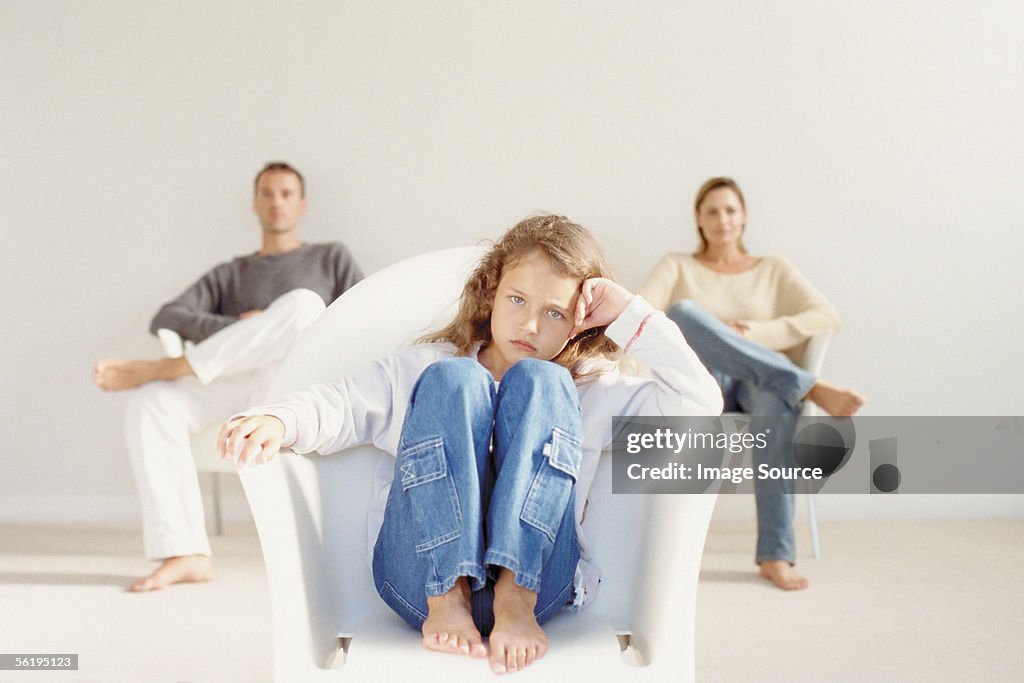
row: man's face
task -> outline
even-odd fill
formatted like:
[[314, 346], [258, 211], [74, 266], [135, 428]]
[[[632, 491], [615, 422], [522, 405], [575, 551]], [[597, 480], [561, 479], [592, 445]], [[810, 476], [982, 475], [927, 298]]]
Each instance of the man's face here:
[[298, 177], [289, 171], [275, 170], [264, 172], [257, 181], [254, 202], [254, 211], [258, 217], [264, 232], [275, 234], [285, 233], [297, 230], [298, 223], [306, 210], [306, 201], [302, 194], [301, 186]]

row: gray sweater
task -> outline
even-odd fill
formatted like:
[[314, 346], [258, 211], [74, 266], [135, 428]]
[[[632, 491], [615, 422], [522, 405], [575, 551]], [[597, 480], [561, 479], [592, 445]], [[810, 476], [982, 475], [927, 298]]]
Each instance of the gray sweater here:
[[242, 312], [267, 308], [275, 299], [293, 289], [306, 288], [318, 293], [327, 305], [363, 278], [362, 272], [346, 248], [340, 242], [307, 244], [285, 253], [262, 256], [255, 254], [237, 257], [231, 261], [217, 265], [175, 299], [167, 303], [157, 312], [150, 325], [152, 334], [161, 328], [173, 329], [183, 338], [197, 343], [238, 320]]

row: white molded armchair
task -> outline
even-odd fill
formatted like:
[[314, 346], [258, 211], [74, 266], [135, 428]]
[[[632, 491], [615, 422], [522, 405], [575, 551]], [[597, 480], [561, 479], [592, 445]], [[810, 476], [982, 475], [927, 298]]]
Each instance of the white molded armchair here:
[[[281, 683], [325, 681], [476, 681], [492, 677], [485, 661], [428, 652], [420, 645], [420, 637], [386, 606], [374, 590], [368, 561], [366, 513], [371, 493], [371, 475], [380, 452], [372, 447], [361, 447], [330, 456], [285, 454], [267, 464], [240, 470], [263, 548], [274, 620], [274, 679]], [[591, 495], [585, 528], [603, 579], [592, 604], [577, 614], [561, 613], [545, 626], [551, 646], [545, 658], [515, 676], [516, 680], [689, 681], [694, 678], [694, 622], [697, 580], [706, 533], [715, 499], [713, 495], [611, 495], [611, 456], [604, 455]], [[273, 397], [348, 374], [372, 358], [386, 355], [451, 318], [464, 281], [483, 252], [478, 248], [456, 248], [411, 258], [372, 275], [343, 295], [312, 325], [284, 363], [269, 396]]]

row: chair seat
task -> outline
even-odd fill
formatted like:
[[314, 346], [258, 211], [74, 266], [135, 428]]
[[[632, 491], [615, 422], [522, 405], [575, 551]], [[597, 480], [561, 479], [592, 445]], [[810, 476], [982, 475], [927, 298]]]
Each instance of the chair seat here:
[[[437, 656], [422, 649], [418, 634], [393, 613], [382, 613], [367, 618], [349, 645], [347, 656], [332, 669], [321, 670], [304, 681], [345, 681], [375, 683], [382, 680], [381, 668], [386, 668], [388, 680], [457, 683], [486, 680], [492, 675], [487, 661], [460, 656]], [[544, 625], [549, 644], [548, 653], [533, 666], [516, 674], [516, 680], [533, 681], [573, 680], [594, 681], [664, 681], [665, 670], [629, 665], [629, 652], [624, 653], [619, 641], [602, 614], [585, 610], [579, 613], [562, 612]]]
[[[423, 656], [414, 656], [421, 647], [418, 634], [394, 614], [381, 614], [366, 619], [351, 642], [345, 662], [339, 669], [325, 675], [325, 679], [340, 681], [381, 681], [381, 662], [386, 661], [389, 681], [437, 681], [454, 682], [487, 680], [491, 674], [486, 661], [460, 656], [436, 656], [428, 652]], [[585, 610], [579, 613], [561, 613], [544, 625], [549, 641], [549, 651], [541, 661], [526, 670], [516, 674], [516, 680], [550, 681], [570, 676], [572, 680], [607, 681], [651, 680], [652, 669], [630, 666], [624, 662], [618, 640], [603, 615]]]

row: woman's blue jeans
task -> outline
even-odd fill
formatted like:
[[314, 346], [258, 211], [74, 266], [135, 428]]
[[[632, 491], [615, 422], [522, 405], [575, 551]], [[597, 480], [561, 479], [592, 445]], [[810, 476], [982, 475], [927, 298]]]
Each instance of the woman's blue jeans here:
[[[768, 440], [768, 448], [753, 450], [755, 468], [763, 464], [772, 467], [792, 466], [791, 445], [795, 433], [796, 419], [801, 413], [804, 397], [816, 382], [815, 376], [792, 363], [789, 359], [743, 337], [694, 301], [684, 300], [672, 306], [666, 313], [681, 329], [688, 342], [722, 388], [726, 411], [737, 411], [752, 415], [751, 433], [772, 429], [773, 437]], [[755, 492], [758, 526], [758, 538], [755, 558], [757, 563], [776, 559], [795, 563], [795, 547], [793, 525], [793, 480], [762, 480], [755, 477]]]
[[476, 359], [454, 358], [433, 363], [420, 376], [410, 398], [396, 458], [395, 473], [373, 559], [373, 575], [379, 595], [408, 623], [419, 630], [427, 616], [427, 597], [442, 595], [453, 588], [460, 577], [469, 577], [473, 617], [483, 636], [493, 627], [493, 585], [501, 568], [513, 570], [517, 584], [538, 593], [535, 615], [541, 624], [570, 602], [579, 550], [575, 526], [575, 485], [580, 468], [582, 427], [577, 390], [567, 370], [551, 362], [525, 359], [507, 370], [497, 390], [489, 372]]

